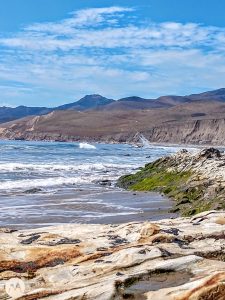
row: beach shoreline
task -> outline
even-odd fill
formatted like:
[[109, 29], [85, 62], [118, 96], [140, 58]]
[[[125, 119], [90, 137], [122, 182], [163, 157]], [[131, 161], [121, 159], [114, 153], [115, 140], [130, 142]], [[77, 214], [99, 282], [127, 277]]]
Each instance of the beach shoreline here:
[[[76, 223], [85, 224], [114, 224], [132, 222], [149, 221], [153, 221], [171, 217], [172, 218], [176, 217], [177, 213], [168, 213], [173, 204], [172, 200], [158, 193], [150, 192], [145, 193], [140, 192], [136, 193], [121, 190], [117, 188], [103, 189], [95, 191], [85, 190], [73, 189], [67, 191], [49, 195], [40, 192], [36, 194], [22, 194], [11, 197], [10, 202], [7, 196], [0, 199], [0, 204], [2, 207], [0, 222], [0, 227], [6, 227], [17, 230], [20, 229], [36, 228]], [[7, 206], [2, 206], [7, 200]]]

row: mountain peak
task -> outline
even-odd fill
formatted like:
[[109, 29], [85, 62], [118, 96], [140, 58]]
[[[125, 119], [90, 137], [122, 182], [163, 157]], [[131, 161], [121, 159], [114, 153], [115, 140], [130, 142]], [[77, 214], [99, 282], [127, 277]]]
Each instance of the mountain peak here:
[[82, 98], [81, 99], [89, 97], [88, 98], [90, 97], [93, 98], [106, 98], [99, 94], [88, 94], [86, 95]]
[[142, 102], [148, 100], [137, 96], [129, 96], [131, 97], [127, 97], [119, 99], [118, 101], [124, 101], [129, 102], [127, 101], [132, 102]]
[[84, 101], [93, 101], [93, 102], [105, 100], [105, 99], [109, 100], [111, 99], [108, 99], [102, 96], [103, 95], [95, 94], [88, 94], [90, 95], [86, 95], [76, 102], [76, 103], [80, 103]]
[[91, 94], [85, 96], [79, 100], [75, 102], [64, 105], [61, 106], [56, 109], [60, 110], [64, 110], [66, 109], [75, 110], [83, 110], [96, 109], [100, 107], [104, 106], [111, 103], [115, 101], [116, 100], [110, 99], [109, 99], [98, 94]]

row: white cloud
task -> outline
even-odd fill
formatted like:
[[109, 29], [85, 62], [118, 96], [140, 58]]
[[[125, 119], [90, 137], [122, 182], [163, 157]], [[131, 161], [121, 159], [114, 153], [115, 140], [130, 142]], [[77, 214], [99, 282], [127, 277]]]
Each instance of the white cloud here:
[[[225, 29], [210, 27], [204, 27], [197, 24], [163, 23], [152, 23], [145, 27], [129, 24], [120, 28], [108, 26], [98, 28], [75, 28], [71, 20], [68, 25], [65, 21], [61, 24], [41, 24], [32, 26], [27, 30], [14, 37], [0, 38], [0, 45], [8, 47], [15, 47], [29, 50], [54, 51], [58, 50], [67, 51], [75, 50], [82, 47], [94, 48], [92, 47], [109, 49], [112, 48], [135, 48], [140, 47], [144, 48], [157, 47], [177, 47], [181, 48], [194, 47], [200, 47], [205, 46], [218, 48], [220, 49], [225, 47]], [[99, 22], [94, 25], [99, 25]]]
[[0, 37], [0, 82], [12, 83], [11, 88], [1, 90], [1, 94], [7, 102], [15, 98], [22, 103], [29, 103], [33, 99], [33, 103], [41, 99], [43, 103], [48, 102], [53, 105], [76, 99], [88, 93], [100, 93], [110, 97], [118, 98], [130, 95], [139, 95], [145, 97], [155, 97], [164, 94], [183, 94], [213, 88], [222, 87], [225, 79], [225, 28], [220, 28], [190, 23], [185, 24], [173, 22], [156, 23], [152, 22], [146, 23], [139, 22], [134, 18], [129, 18], [130, 14], [134, 14], [134, 10], [130, 8], [118, 7], [109, 7], [105, 8], [93, 8], [73, 12], [70, 17], [58, 22], [32, 24], [16, 34], [6, 37]]
[[43, 23], [39, 23], [31, 25], [25, 28], [26, 31], [31, 32], [31, 31], [35, 32], [39, 32], [58, 35], [71, 34], [75, 33], [77, 28], [78, 29], [85, 27], [89, 27], [91, 26], [96, 27], [103, 24], [103, 23], [116, 24], [118, 20], [118, 18], [122, 17], [121, 13], [134, 11], [132, 8], [122, 7], [112, 6], [114, 7], [96, 8], [92, 8], [80, 10], [75, 12], [71, 13], [72, 17], [62, 20], [63, 21], [52, 23], [54, 22]]

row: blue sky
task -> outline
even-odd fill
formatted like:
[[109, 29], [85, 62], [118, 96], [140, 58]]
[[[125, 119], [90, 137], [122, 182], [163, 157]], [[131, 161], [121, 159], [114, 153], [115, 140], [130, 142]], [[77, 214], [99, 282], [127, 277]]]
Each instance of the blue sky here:
[[86, 94], [98, 93], [108, 97], [116, 99], [133, 95], [152, 98], [168, 94], [187, 94], [225, 87], [225, 1], [221, 0], [114, 0], [76, 0], [0, 0], [0, 105], [8, 105], [53, 106], [77, 100]]

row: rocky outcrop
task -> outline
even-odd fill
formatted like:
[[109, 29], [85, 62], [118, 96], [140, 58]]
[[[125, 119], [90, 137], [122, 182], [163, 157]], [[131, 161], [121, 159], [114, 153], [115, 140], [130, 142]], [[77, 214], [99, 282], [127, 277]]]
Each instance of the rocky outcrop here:
[[183, 150], [171, 156], [162, 158], [147, 165], [135, 174], [123, 176], [118, 180], [118, 186], [128, 189], [142, 191], [157, 191], [162, 192], [175, 200], [174, 205], [173, 212], [178, 212], [186, 216], [195, 214], [210, 209], [225, 209], [225, 154], [214, 148], [209, 148], [196, 153], [189, 153], [187, 150]]
[[7, 299], [7, 295], [4, 287], [8, 280], [16, 277], [22, 279], [25, 285], [25, 291], [17, 299], [23, 300], [34, 299], [58, 299], [63, 300], [80, 299], [110, 300], [114, 299], [185, 300], [223, 300], [225, 293], [225, 212], [211, 211], [197, 215], [193, 218], [166, 219], [155, 223], [146, 222], [115, 225], [100, 225], [74, 224], [30, 230], [17, 231], [4, 228], [0, 229], [0, 299]]

